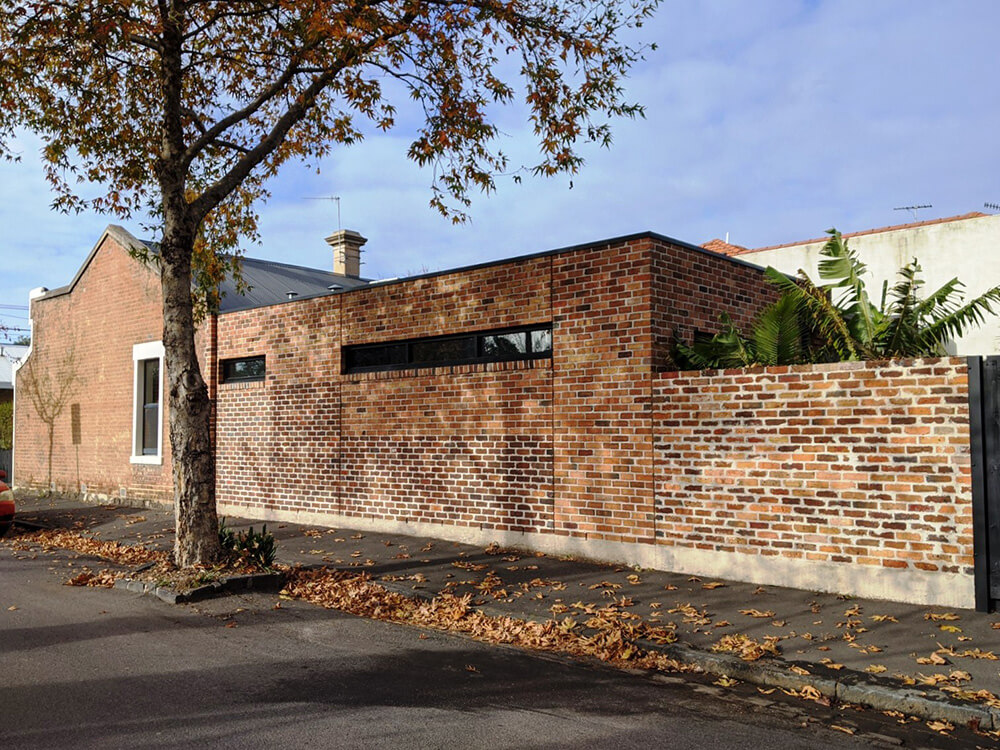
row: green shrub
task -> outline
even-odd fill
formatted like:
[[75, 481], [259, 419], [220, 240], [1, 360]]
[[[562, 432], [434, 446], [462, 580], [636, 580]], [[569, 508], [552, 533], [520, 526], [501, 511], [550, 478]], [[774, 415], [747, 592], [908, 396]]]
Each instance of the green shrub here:
[[220, 544], [224, 550], [247, 562], [255, 564], [265, 568], [270, 568], [273, 564], [276, 552], [276, 544], [273, 534], [269, 533], [265, 524], [259, 533], [252, 527], [245, 531], [235, 532], [226, 525], [224, 519], [220, 522], [219, 535]]
[[0, 403], [0, 450], [11, 450], [13, 443], [13, 406], [12, 402]]

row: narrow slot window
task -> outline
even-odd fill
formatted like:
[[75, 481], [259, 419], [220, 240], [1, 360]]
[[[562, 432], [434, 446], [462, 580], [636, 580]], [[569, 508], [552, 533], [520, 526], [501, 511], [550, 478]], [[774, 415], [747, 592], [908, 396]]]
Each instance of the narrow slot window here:
[[495, 330], [458, 335], [439, 336], [391, 342], [345, 346], [342, 350], [342, 367], [344, 373], [370, 372], [395, 369], [418, 368], [514, 360], [550, 358], [552, 354], [553, 340], [551, 323], [546, 325]]
[[264, 380], [266, 373], [266, 364], [264, 356], [251, 357], [223, 360], [222, 365], [222, 383], [237, 382], [248, 382]]

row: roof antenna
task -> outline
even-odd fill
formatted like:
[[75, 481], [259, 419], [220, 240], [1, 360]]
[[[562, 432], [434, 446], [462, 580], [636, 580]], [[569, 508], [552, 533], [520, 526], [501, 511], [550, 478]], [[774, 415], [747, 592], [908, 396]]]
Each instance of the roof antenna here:
[[913, 205], [909, 206], [897, 207], [892, 210], [896, 211], [903, 210], [908, 210], [912, 212], [913, 216], [913, 221], [916, 222], [917, 220], [917, 211], [923, 209], [931, 208], [933, 206], [930, 204], [925, 204], [921, 205]]
[[322, 200], [335, 201], [337, 205], [338, 225], [338, 231], [342, 229], [341, 218], [341, 207], [340, 202], [341, 200], [339, 196], [321, 196], [317, 197], [305, 197], [309, 200]]
[[1000, 204], [988, 202], [984, 203], [985, 208], [995, 211], [1000, 211]]

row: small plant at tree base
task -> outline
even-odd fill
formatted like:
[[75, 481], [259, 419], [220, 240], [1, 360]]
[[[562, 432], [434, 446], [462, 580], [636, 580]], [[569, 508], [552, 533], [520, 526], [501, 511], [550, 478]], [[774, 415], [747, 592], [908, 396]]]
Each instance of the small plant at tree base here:
[[226, 525], [224, 519], [220, 522], [219, 533], [220, 546], [241, 560], [269, 569], [273, 564], [276, 552], [276, 544], [273, 534], [269, 533], [265, 524], [259, 533], [251, 526], [247, 531], [235, 532]]

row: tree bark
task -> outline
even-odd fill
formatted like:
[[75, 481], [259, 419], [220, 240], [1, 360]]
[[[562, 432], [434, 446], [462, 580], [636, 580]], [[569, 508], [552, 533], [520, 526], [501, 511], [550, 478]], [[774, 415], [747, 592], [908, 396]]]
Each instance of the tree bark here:
[[201, 374], [194, 337], [195, 328], [191, 300], [191, 267], [190, 262], [193, 233], [167, 231], [161, 246], [161, 286], [163, 293], [163, 333], [176, 524], [175, 559], [178, 567], [215, 563], [220, 554], [215, 498], [215, 461], [210, 439], [211, 405], [206, 384]]

